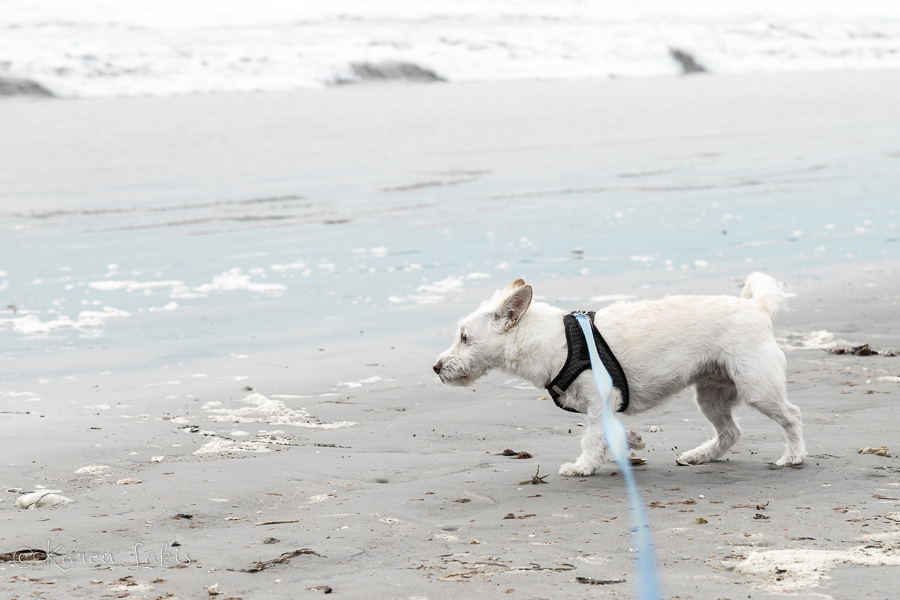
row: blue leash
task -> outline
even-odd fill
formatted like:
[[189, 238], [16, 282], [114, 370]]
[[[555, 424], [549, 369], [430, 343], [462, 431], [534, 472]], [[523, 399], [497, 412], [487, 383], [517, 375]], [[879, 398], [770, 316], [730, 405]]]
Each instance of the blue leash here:
[[604, 367], [596, 348], [590, 320], [587, 316], [579, 314], [577, 318], [587, 341], [594, 380], [603, 401], [602, 414], [602, 429], [609, 451], [625, 477], [630, 509], [630, 517], [632, 528], [632, 537], [636, 550], [639, 600], [663, 600], [651, 531], [646, 511], [635, 481], [630, 458], [626, 430], [611, 408], [610, 397], [613, 386], [611, 377]]

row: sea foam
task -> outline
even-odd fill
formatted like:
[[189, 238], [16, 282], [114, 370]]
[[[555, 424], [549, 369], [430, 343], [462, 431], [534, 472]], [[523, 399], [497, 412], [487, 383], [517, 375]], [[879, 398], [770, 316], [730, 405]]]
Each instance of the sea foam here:
[[294, 2], [287, 0], [133, 0], [125, 4], [114, 0], [45, 0], [39, 3], [7, 2], [0, 14], [0, 57], [0, 77], [20, 84], [7, 86], [11, 94], [39, 88], [48, 94], [70, 97], [152, 95], [238, 91], [274, 91], [387, 81], [450, 82], [659, 76], [709, 72], [722, 73], [892, 69], [900, 67], [900, 3], [868, 0], [844, 4], [798, 0], [789, 3], [766, 0], [741, 5], [703, 0], [673, 3], [662, 0], [644, 0], [615, 4], [569, 0], [460, 0], [453, 2], [334, 0], [327, 2]]

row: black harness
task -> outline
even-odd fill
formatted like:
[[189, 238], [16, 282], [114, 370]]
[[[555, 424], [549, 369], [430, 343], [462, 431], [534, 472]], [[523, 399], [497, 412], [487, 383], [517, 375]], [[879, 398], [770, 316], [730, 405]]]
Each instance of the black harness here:
[[598, 353], [604, 366], [612, 379], [613, 387], [620, 391], [623, 400], [617, 412], [625, 411], [629, 405], [629, 392], [626, 378], [623, 370], [606, 342], [593, 323], [595, 312], [591, 311], [576, 311], [564, 316], [564, 325], [568, 348], [568, 354], [564, 365], [559, 373], [546, 387], [557, 406], [567, 411], [579, 413], [584, 412], [562, 405], [559, 399], [582, 372], [591, 368], [589, 352], [583, 332], [576, 318], [578, 314], [586, 315], [591, 321], [591, 327]]

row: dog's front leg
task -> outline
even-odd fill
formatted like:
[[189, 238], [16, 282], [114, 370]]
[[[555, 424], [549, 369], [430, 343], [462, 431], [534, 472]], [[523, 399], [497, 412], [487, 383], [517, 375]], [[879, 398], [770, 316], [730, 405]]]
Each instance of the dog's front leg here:
[[599, 402], [590, 402], [585, 417], [585, 433], [581, 440], [582, 453], [574, 463], [565, 463], [560, 467], [559, 474], [565, 476], [588, 476], [594, 473], [601, 464], [606, 461], [606, 454], [607, 450], [604, 438], [602, 434], [601, 415], [601, 407]]

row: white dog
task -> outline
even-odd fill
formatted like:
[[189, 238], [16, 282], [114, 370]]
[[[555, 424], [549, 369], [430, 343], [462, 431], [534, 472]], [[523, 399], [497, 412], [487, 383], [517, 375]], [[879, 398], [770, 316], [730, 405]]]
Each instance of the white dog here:
[[[776, 465], [800, 465], [805, 456], [800, 410], [788, 401], [785, 388], [785, 358], [774, 337], [773, 320], [784, 298], [780, 285], [768, 275], [757, 273], [748, 276], [740, 298], [728, 296], [675, 296], [653, 301], [615, 303], [597, 312], [593, 321], [627, 378], [626, 392], [614, 388], [611, 400], [616, 407], [627, 401], [626, 415], [653, 408], [672, 395], [693, 384], [698, 406], [716, 430], [713, 438], [677, 458], [678, 464], [698, 464], [719, 459], [740, 438], [740, 430], [731, 413], [739, 402], [746, 402], [777, 422], [784, 430], [785, 452]], [[567, 311], [533, 300], [533, 289], [519, 278], [461, 321], [452, 346], [438, 357], [433, 369], [444, 383], [467, 386], [495, 367], [547, 389], [568, 362], [569, 347], [563, 321]], [[583, 476], [592, 474], [605, 460], [606, 449], [601, 432], [601, 400], [590, 373], [582, 371], [556, 401], [562, 408], [586, 413], [582, 452], [576, 461], [561, 466], [560, 475]], [[641, 439], [634, 434], [632, 447]]]

